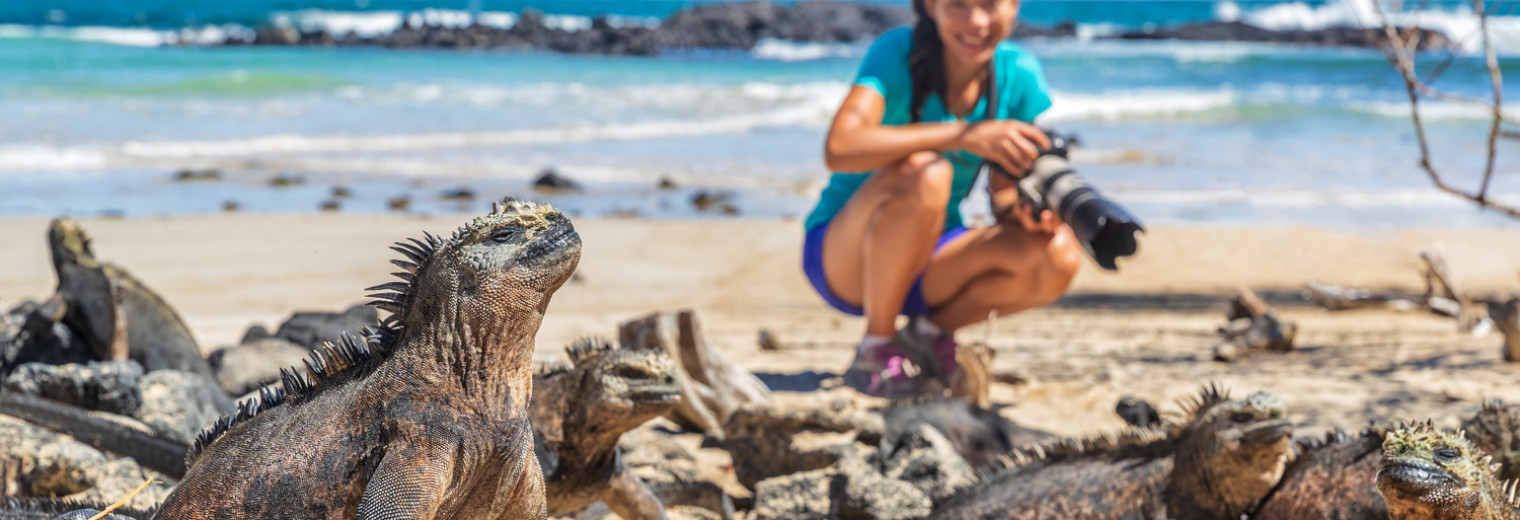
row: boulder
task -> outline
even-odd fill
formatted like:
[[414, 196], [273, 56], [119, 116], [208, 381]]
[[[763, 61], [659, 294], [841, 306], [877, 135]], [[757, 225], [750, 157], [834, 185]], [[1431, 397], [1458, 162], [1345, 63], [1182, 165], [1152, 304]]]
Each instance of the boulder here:
[[78, 337], [61, 321], [66, 312], [62, 297], [57, 296], [41, 304], [29, 301], [21, 303], [0, 317], [0, 379], [18, 366], [27, 363], [41, 363], [53, 365], [75, 363], [84, 363], [95, 359], [88, 344]]
[[337, 343], [345, 332], [354, 335], [360, 335], [365, 327], [372, 327], [378, 325], [378, 312], [375, 308], [364, 305], [356, 305], [340, 313], [322, 312], [296, 312], [279, 327], [273, 336], [310, 350], [320, 347], [327, 342]]
[[899, 439], [895, 452], [889, 458], [884, 454], [884, 473], [886, 477], [911, 484], [930, 498], [933, 503], [938, 504], [949, 498], [959, 491], [975, 483], [976, 479], [972, 467], [945, 436], [932, 426], [916, 422], [907, 435]]
[[11, 392], [42, 397], [86, 409], [130, 416], [138, 409], [142, 401], [139, 384], [143, 376], [143, 369], [137, 362], [129, 360], [106, 362], [95, 361], [84, 364], [50, 365], [39, 363], [28, 363], [20, 365], [5, 378], [4, 387]]
[[159, 435], [188, 445], [193, 443], [201, 430], [212, 424], [233, 407], [233, 402], [217, 383], [208, 377], [172, 370], [159, 370], [147, 374], [141, 380], [142, 404], [132, 416], [150, 426]]
[[114, 457], [66, 436], [10, 417], [0, 416], [0, 467], [17, 468], [8, 478], [16, 479], [11, 482], [0, 482], [0, 488], [14, 488], [14, 496], [29, 497], [57, 497], [85, 503], [110, 504], [125, 496], [149, 478], [156, 480], [127, 503], [127, 507], [141, 510], [150, 508], [163, 500], [173, 488], [174, 481], [161, 474], [142, 468], [129, 458]]
[[222, 389], [231, 395], [241, 395], [257, 390], [260, 386], [280, 381], [280, 369], [300, 367], [310, 354], [308, 350], [291, 342], [276, 338], [267, 338], [217, 350], [208, 355], [208, 360]]

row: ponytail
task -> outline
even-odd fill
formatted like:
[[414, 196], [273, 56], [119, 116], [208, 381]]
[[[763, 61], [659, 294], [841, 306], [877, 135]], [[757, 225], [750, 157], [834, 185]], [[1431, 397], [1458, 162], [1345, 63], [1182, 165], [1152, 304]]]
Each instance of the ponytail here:
[[943, 101], [948, 90], [942, 40], [939, 35], [936, 22], [930, 16], [924, 0], [911, 0], [917, 20], [912, 33], [912, 49], [909, 55], [909, 69], [911, 80], [911, 91], [910, 116], [912, 122], [919, 122], [922, 118], [923, 107], [930, 93], [938, 94]]

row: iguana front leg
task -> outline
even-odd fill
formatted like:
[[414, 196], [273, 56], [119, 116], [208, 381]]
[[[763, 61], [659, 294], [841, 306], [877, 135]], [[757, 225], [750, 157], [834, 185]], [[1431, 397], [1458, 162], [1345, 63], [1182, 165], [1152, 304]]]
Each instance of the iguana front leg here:
[[392, 443], [364, 489], [357, 509], [356, 520], [429, 520], [434, 518], [452, 474], [454, 465], [452, 444], [447, 442], [427, 439], [416, 439], [406, 443]]
[[665, 520], [666, 516], [660, 500], [642, 481], [636, 474], [624, 465], [621, 460], [621, 449], [614, 452], [614, 472], [607, 488], [601, 498], [608, 508], [625, 520]]

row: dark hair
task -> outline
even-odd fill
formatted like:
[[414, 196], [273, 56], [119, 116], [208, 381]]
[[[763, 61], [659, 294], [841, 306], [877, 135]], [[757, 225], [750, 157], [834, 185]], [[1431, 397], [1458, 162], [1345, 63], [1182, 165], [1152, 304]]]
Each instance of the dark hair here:
[[943, 42], [939, 36], [936, 22], [930, 16], [924, 0], [912, 0], [912, 6], [917, 18], [912, 35], [912, 49], [909, 55], [909, 67], [911, 82], [910, 118], [912, 122], [919, 122], [922, 118], [923, 107], [930, 93], [938, 94], [943, 101], [948, 91], [943, 48]]

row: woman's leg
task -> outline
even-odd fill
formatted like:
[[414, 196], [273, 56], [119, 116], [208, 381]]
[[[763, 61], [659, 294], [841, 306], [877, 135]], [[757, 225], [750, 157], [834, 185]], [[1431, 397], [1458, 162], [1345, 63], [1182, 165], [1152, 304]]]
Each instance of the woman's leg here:
[[936, 152], [918, 152], [875, 173], [862, 185], [830, 223], [823, 242], [822, 257], [825, 276], [831, 291], [840, 298], [863, 308], [867, 319], [866, 335], [889, 336], [895, 332], [895, 322], [913, 282], [928, 263], [943, 226], [953, 174], [952, 166]]
[[926, 302], [935, 310], [929, 319], [947, 332], [985, 320], [992, 310], [1005, 315], [1051, 303], [1064, 294], [1081, 263], [1082, 249], [1069, 227], [1063, 225], [1053, 234], [1027, 232], [1017, 221], [1011, 219], [990, 227], [972, 230], [946, 244], [926, 265], [922, 286]]

